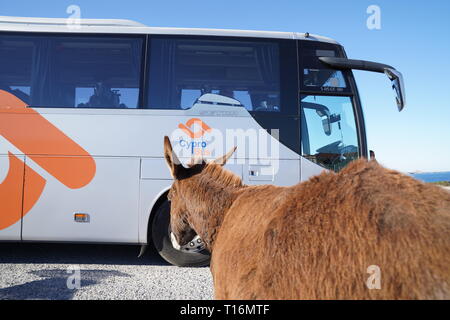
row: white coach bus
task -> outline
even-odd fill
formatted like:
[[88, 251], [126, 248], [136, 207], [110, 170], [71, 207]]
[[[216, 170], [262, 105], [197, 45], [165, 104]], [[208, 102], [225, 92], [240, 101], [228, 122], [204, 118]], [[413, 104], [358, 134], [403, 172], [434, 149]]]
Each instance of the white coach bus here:
[[172, 181], [163, 157], [163, 136], [168, 135], [184, 160], [198, 154], [210, 158], [223, 154], [232, 144], [238, 147], [235, 158], [228, 168], [241, 176], [245, 184], [262, 184], [293, 185], [325, 170], [339, 170], [355, 158], [368, 156], [364, 118], [352, 69], [385, 73], [393, 83], [399, 110], [405, 105], [402, 75], [391, 66], [367, 61], [347, 59], [344, 48], [334, 40], [306, 33], [170, 28], [156, 28], [125, 20], [81, 20], [79, 25], [68, 25], [64, 19], [0, 17], [0, 240], [141, 244], [152, 244], [169, 263], [182, 266], [206, 265], [210, 259], [198, 237], [182, 248], [171, 240], [169, 226], [170, 203], [165, 199]]

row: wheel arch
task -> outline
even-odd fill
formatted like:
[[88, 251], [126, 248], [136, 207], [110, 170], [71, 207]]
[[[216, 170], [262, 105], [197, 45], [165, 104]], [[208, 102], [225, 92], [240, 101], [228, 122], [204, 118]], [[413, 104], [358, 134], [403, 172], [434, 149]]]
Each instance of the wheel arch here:
[[154, 217], [156, 212], [163, 203], [167, 200], [167, 196], [170, 189], [170, 187], [166, 187], [168, 188], [165, 188], [157, 195], [152, 203], [150, 209], [151, 207], [150, 212], [147, 220], [146, 233], [147, 244], [149, 245], [153, 244], [151, 233], [152, 232], [151, 228], [153, 220]]

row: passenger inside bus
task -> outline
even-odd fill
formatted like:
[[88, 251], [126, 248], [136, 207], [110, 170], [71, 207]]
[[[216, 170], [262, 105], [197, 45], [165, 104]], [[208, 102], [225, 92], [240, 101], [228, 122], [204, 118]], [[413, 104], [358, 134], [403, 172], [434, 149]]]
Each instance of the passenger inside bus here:
[[231, 98], [235, 99], [233, 90], [228, 89], [230, 88], [224, 88], [226, 89], [222, 89], [219, 91], [219, 95], [225, 96]]
[[94, 90], [94, 94], [88, 99], [90, 100], [86, 103], [81, 103], [76, 106], [79, 108], [127, 108], [123, 103], [120, 103], [120, 95], [119, 90], [112, 90], [110, 86], [103, 81], [101, 81], [95, 84]]

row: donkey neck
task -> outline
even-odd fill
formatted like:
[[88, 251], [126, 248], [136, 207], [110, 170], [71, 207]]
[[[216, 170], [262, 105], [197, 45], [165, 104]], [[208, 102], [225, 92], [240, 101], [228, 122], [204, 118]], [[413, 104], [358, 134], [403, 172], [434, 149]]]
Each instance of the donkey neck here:
[[[202, 239], [209, 250], [212, 252], [215, 240], [227, 211], [230, 208], [237, 196], [237, 191], [244, 187], [239, 177], [227, 171], [218, 173], [211, 170], [205, 169], [205, 171], [195, 177], [191, 183], [193, 184], [189, 189], [191, 194], [189, 196], [189, 212], [188, 221], [191, 226]], [[216, 169], [225, 170], [221, 168], [214, 168]]]

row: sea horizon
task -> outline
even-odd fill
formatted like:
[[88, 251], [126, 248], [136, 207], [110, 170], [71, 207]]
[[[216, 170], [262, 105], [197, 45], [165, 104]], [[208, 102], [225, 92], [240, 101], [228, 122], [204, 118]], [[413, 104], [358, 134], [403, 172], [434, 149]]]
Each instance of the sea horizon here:
[[410, 172], [407, 174], [415, 178], [424, 182], [433, 182], [446, 181], [450, 181], [450, 171], [443, 171], [439, 172], [418, 172], [412, 173]]

